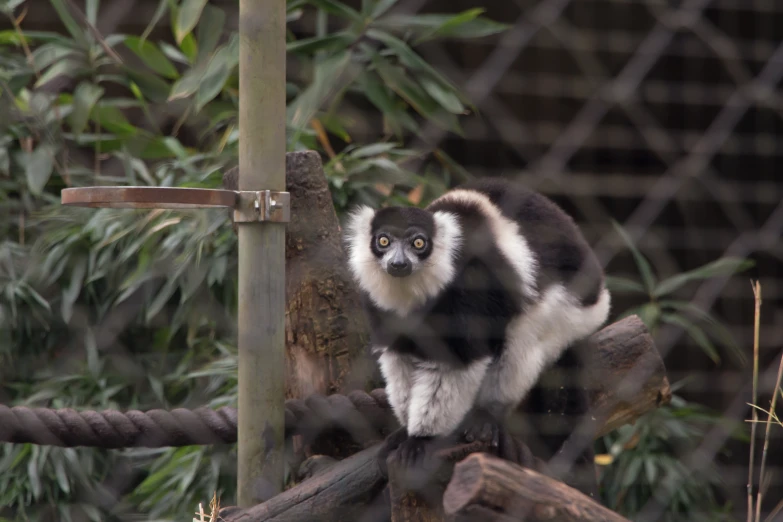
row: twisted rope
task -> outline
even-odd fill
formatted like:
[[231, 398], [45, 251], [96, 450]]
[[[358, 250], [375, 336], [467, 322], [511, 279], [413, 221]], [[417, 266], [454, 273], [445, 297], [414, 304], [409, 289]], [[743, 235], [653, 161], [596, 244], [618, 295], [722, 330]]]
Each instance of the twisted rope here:
[[[94, 411], [78, 411], [68, 408], [59, 409], [33, 408], [21, 406], [9, 407], [0, 405], [0, 442], [23, 443], [67, 447], [85, 446], [111, 449], [137, 447], [162, 447], [196, 445], [231, 444], [237, 441], [237, 412], [235, 408], [223, 407], [216, 410], [204, 407], [192, 410], [179, 408], [170, 411], [155, 409], [144, 412], [136, 410], [123, 412], [114, 410]], [[289, 399], [285, 405], [285, 436], [301, 435], [310, 440], [327, 430], [342, 429], [360, 444], [381, 439], [397, 425], [383, 389], [377, 389], [370, 392], [354, 391], [346, 395], [313, 395], [305, 399]]]

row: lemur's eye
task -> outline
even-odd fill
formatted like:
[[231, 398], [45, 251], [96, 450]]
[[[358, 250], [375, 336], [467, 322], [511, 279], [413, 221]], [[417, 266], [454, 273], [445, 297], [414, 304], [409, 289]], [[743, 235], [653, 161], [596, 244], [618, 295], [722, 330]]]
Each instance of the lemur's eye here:
[[377, 241], [379, 246], [384, 247], [385, 247], [389, 246], [390, 242], [389, 238], [388, 237], [384, 235], [385, 236], [380, 236]]
[[425, 244], [425, 240], [421, 238], [416, 238], [413, 242], [413, 244], [414, 248], [419, 249], [419, 250], [424, 248]]

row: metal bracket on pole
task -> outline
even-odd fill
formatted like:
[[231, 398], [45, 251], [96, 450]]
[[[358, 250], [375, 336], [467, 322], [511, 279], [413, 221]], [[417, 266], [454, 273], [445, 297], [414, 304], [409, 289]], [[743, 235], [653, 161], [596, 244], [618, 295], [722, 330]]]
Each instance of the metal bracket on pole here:
[[234, 209], [234, 222], [239, 223], [262, 222], [277, 222], [286, 223], [290, 221], [290, 195], [288, 192], [265, 190], [260, 191], [237, 191], [237, 200]]
[[286, 223], [290, 221], [290, 192], [268, 190], [256, 191], [234, 191], [215, 189], [205, 189], [170, 187], [153, 187], [95, 186], [63, 189], [61, 198], [62, 204], [72, 206], [123, 208], [160, 208], [177, 209], [227, 207], [234, 209], [234, 223], [270, 222]]

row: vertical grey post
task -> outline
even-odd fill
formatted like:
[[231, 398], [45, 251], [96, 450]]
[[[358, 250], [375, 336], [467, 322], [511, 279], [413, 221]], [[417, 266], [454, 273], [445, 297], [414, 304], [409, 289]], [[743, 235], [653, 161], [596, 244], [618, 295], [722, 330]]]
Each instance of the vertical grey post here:
[[[238, 506], [247, 507], [263, 501], [283, 489], [284, 382], [284, 329], [285, 295], [284, 249], [285, 223], [239, 223], [238, 230], [239, 269], [238, 310]], [[239, 0], [240, 49], [239, 54], [239, 191], [285, 190], [286, 115], [285, 110], [285, 0]]]

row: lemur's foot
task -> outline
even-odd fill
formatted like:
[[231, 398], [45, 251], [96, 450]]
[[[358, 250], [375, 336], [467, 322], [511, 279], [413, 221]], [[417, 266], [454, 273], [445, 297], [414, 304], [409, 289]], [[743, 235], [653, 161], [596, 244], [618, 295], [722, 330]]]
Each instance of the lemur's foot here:
[[404, 490], [415, 491], [432, 501], [439, 501], [451, 474], [446, 474], [445, 470], [449, 463], [438, 456], [438, 451], [444, 447], [448, 440], [441, 437], [421, 436], [410, 436], [400, 444], [390, 462], [393, 467], [395, 484]]
[[499, 448], [500, 440], [500, 435], [502, 427], [500, 421], [494, 416], [488, 412], [484, 411], [477, 411], [468, 417], [463, 424], [462, 437], [464, 441], [469, 443], [477, 441], [487, 444], [493, 449]]
[[408, 469], [416, 468], [422, 466], [429, 450], [434, 437], [422, 437], [414, 436], [408, 438], [400, 444], [397, 450], [396, 456], [400, 465]]
[[382, 444], [376, 457], [379, 466], [384, 476], [388, 476], [387, 461], [388, 456], [393, 452], [398, 449], [401, 443], [408, 439], [408, 434], [406, 428], [402, 427], [388, 435]]

